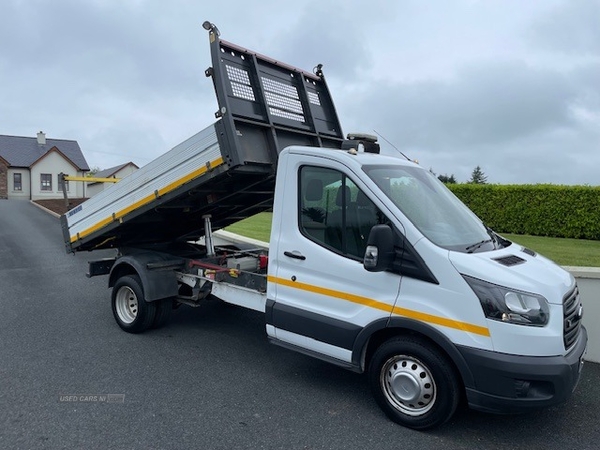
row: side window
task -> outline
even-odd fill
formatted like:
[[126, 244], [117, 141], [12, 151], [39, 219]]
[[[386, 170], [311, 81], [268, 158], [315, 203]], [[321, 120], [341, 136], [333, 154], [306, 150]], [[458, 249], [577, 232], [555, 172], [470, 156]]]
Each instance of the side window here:
[[41, 187], [41, 191], [52, 191], [52, 175], [43, 173], [40, 176]]
[[22, 191], [22, 174], [20, 173], [14, 173], [13, 176], [13, 190], [16, 191]]
[[362, 259], [366, 248], [369, 232], [373, 225], [384, 222], [384, 218], [380, 211], [358, 187], [344, 173], [331, 169], [306, 166], [301, 168], [299, 180], [300, 186], [299, 211], [301, 232], [310, 239], [335, 251], [347, 256]]

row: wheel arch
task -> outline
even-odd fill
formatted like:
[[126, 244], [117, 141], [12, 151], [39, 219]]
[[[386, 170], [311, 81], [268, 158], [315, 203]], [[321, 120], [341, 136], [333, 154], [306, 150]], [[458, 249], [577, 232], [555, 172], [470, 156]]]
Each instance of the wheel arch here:
[[141, 281], [144, 294], [144, 299], [149, 302], [176, 296], [178, 293], [178, 285], [175, 274], [172, 270], [148, 270], [147, 264], [166, 260], [162, 255], [155, 253], [138, 253], [133, 255], [125, 255], [117, 259], [110, 272], [108, 285], [109, 289], [113, 287], [119, 278], [128, 275], [138, 275]]
[[394, 317], [377, 320], [365, 327], [356, 338], [352, 354], [352, 363], [360, 368], [361, 373], [366, 370], [375, 351], [382, 343], [393, 337], [405, 335], [419, 336], [438, 348], [450, 359], [460, 377], [465, 388], [474, 386], [474, 377], [466, 361], [453, 343], [442, 333], [430, 325], [404, 317]]

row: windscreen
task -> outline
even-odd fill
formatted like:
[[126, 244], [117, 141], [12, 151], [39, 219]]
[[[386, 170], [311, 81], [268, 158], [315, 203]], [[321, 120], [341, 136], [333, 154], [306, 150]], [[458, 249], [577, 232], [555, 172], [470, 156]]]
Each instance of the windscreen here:
[[363, 170], [427, 239], [439, 246], [451, 250], [467, 252], [491, 250], [498, 247], [494, 236], [473, 213], [430, 172], [418, 167], [410, 166], [365, 166]]

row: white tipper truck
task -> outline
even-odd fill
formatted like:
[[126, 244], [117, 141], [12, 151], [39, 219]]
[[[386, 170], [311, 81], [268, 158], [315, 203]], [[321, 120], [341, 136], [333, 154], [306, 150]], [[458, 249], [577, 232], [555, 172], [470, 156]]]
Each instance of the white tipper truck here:
[[[311, 74], [221, 40], [215, 26], [207, 21], [213, 66], [205, 71], [213, 81], [218, 101], [217, 121], [147, 165], [65, 214], [61, 219], [67, 252], [116, 248], [116, 257], [90, 261], [88, 276], [108, 275], [113, 314], [120, 328], [133, 334], [166, 324], [175, 305], [201, 306], [207, 296], [264, 313], [266, 330], [270, 342], [367, 374], [375, 400], [392, 420], [412, 429], [429, 429], [450, 419], [462, 399], [475, 410], [500, 413], [524, 412], [566, 401], [578, 384], [588, 336], [581, 322], [583, 310], [576, 283], [570, 274], [546, 258], [501, 237], [486, 226], [431, 173], [410, 160], [380, 154], [376, 139], [366, 135], [344, 136], [320, 65]], [[246, 246], [214, 245], [212, 231], [272, 208], [272, 226], [268, 251]]]

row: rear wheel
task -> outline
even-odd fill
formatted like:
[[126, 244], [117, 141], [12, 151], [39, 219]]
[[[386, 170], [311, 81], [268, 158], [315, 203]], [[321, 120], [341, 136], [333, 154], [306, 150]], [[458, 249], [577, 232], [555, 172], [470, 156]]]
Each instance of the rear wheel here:
[[152, 324], [152, 328], [159, 328], [167, 324], [171, 317], [172, 312], [174, 307], [173, 300], [174, 299], [168, 298], [154, 302], [156, 303], [156, 311], [154, 319]]
[[140, 333], [151, 327], [155, 318], [156, 310], [156, 304], [145, 301], [142, 285], [139, 276], [135, 275], [127, 275], [118, 279], [113, 288], [111, 298], [112, 308], [113, 314], [117, 323], [124, 331], [132, 333]]
[[409, 336], [390, 339], [381, 345], [374, 354], [369, 367], [369, 382], [374, 397], [381, 408], [393, 421], [410, 428], [422, 430], [439, 426], [451, 418], [457, 407], [460, 396], [460, 385], [453, 366], [444, 354], [424, 340]]

